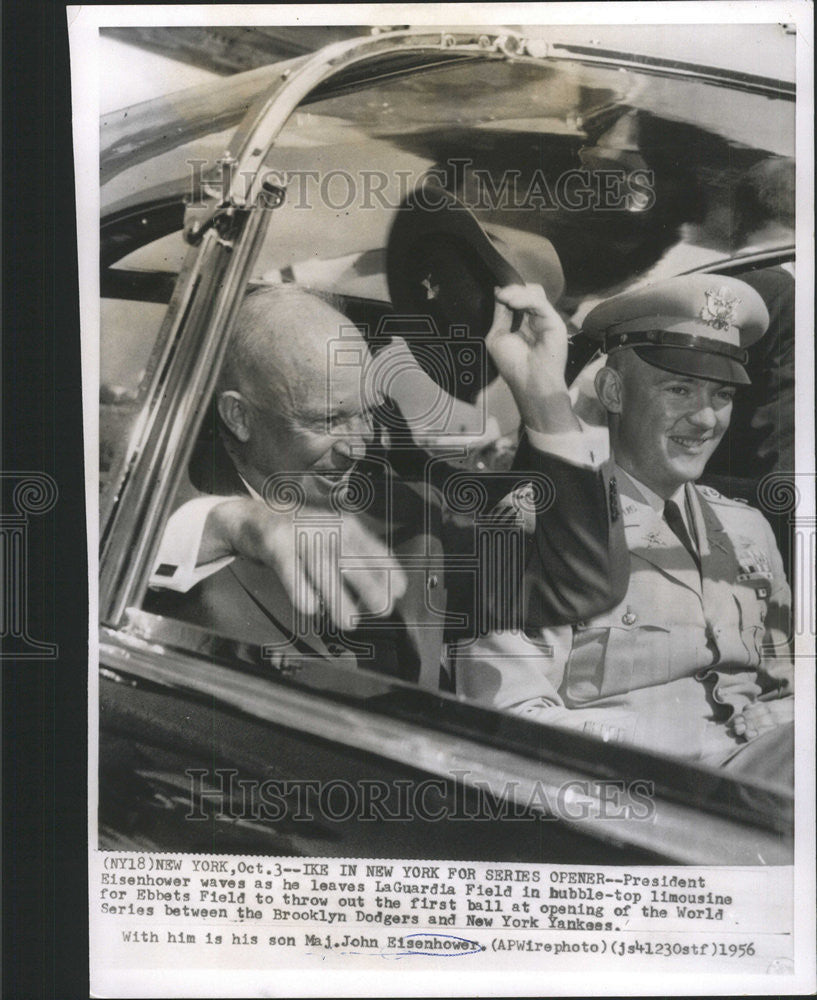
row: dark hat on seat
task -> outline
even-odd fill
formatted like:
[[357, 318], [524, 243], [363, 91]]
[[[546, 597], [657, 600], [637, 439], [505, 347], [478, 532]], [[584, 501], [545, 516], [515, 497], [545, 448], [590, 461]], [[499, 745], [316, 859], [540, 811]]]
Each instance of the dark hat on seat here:
[[744, 367], [748, 357], [747, 348], [762, 337], [770, 322], [765, 302], [755, 289], [736, 278], [714, 274], [688, 274], [669, 279], [631, 292], [624, 292], [601, 303], [589, 312], [582, 326], [582, 333], [600, 344], [606, 353], [630, 347], [646, 362], [669, 372], [733, 384], [750, 384], [750, 379]]
[[[494, 287], [533, 282], [542, 284], [550, 302], [556, 303], [564, 290], [564, 277], [557, 253], [550, 241], [541, 236], [497, 225], [483, 224], [452, 194], [430, 180], [408, 195], [398, 211], [388, 239], [386, 264], [389, 293], [396, 314], [402, 318], [429, 318], [425, 328], [440, 339], [441, 350], [446, 350], [454, 337], [464, 341], [483, 341], [491, 326], [494, 313]], [[460, 399], [472, 400], [497, 374], [492, 362], [478, 351], [456, 351], [454, 363], [459, 373], [468, 376], [443, 387]], [[439, 382], [440, 366], [426, 364], [428, 340], [425, 336], [425, 352], [415, 352], [418, 362]], [[469, 371], [464, 372], [462, 358], [476, 358]], [[411, 337], [406, 338], [409, 348], [413, 346]]]

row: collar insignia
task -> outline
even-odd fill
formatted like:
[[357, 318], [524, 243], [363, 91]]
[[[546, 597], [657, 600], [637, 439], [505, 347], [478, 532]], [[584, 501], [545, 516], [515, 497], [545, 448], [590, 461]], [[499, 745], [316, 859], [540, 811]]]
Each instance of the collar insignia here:
[[644, 538], [647, 549], [659, 546], [664, 546], [665, 544], [660, 532], [656, 530], [650, 530]]

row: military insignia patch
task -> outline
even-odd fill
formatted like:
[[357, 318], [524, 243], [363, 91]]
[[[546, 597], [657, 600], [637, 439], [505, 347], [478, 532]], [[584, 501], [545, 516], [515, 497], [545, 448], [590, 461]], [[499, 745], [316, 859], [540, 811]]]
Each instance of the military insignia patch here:
[[646, 535], [644, 540], [647, 548], [659, 547], [665, 544], [661, 534], [656, 530], [652, 530]]
[[[770, 595], [770, 576], [759, 573], [750, 574], [742, 573], [736, 576], [737, 582], [750, 586], [758, 600], [768, 600]], [[761, 616], [761, 621], [763, 620], [763, 616]]]
[[753, 548], [746, 548], [738, 557], [740, 572], [737, 580], [749, 580], [761, 578], [771, 578], [772, 572], [770, 560], [764, 551]]
[[609, 484], [609, 500], [611, 521], [616, 522], [621, 515], [617, 482], [615, 477], [611, 477]]
[[706, 303], [699, 314], [703, 322], [717, 330], [725, 330], [734, 324], [736, 307], [740, 301], [726, 286], [705, 291]]

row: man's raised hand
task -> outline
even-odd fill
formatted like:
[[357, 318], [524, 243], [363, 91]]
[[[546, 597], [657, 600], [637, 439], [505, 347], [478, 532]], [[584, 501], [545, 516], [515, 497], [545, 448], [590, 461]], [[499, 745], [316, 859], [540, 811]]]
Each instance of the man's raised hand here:
[[[486, 346], [499, 371], [511, 390], [525, 426], [546, 433], [557, 433], [579, 429], [579, 425], [572, 411], [564, 377], [568, 343], [566, 325], [548, 300], [542, 285], [532, 284], [514, 285], [495, 290], [496, 303], [493, 324], [486, 337]], [[512, 330], [514, 312], [524, 314], [519, 331]]]

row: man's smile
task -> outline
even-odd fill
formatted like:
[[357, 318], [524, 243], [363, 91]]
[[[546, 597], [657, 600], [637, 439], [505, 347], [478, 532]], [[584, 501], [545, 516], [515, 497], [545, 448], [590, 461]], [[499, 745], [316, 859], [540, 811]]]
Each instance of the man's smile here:
[[700, 437], [673, 435], [669, 435], [669, 440], [684, 451], [691, 454], [698, 454], [713, 438], [712, 436]]

